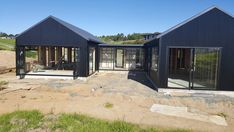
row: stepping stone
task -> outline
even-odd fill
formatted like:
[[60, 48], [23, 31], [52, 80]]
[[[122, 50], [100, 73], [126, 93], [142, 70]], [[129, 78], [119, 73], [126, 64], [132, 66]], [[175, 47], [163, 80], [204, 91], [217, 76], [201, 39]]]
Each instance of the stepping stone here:
[[201, 113], [189, 112], [187, 107], [172, 106], [166, 105], [157, 104], [153, 104], [151, 108], [150, 109], [151, 112], [156, 112], [165, 115], [179, 117], [190, 119], [201, 121], [205, 122], [212, 123], [223, 126], [227, 126], [228, 125], [224, 117], [223, 117], [216, 115], [210, 115], [207, 113], [203, 112]]

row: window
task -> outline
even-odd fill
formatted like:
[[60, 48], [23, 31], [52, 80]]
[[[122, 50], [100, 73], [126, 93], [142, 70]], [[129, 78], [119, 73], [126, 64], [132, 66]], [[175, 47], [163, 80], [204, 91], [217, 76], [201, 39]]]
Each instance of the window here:
[[93, 47], [89, 47], [89, 75], [91, 75], [95, 70], [95, 48]]
[[185, 55], [186, 49], [184, 48], [179, 48], [181, 49], [177, 49], [177, 68], [181, 69], [179, 68], [185, 68]]
[[154, 47], [153, 49], [152, 47], [152, 58], [151, 63], [152, 61], [151, 69], [155, 71], [159, 70], [158, 69], [158, 48]]
[[144, 50], [140, 48], [129, 48], [125, 50], [126, 52], [126, 68], [131, 69], [141, 69], [143, 68], [144, 60]]
[[113, 48], [100, 48], [100, 68], [106, 69], [110, 69], [113, 68], [113, 64], [114, 54]]

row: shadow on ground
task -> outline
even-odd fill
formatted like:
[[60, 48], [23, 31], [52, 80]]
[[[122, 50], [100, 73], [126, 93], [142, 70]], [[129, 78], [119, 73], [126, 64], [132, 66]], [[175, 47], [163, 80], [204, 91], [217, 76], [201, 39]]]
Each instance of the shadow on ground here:
[[154, 86], [149, 79], [148, 77], [147, 79], [147, 74], [145, 72], [141, 71], [129, 71], [128, 74], [128, 79], [130, 79], [142, 84], [152, 89], [157, 91], [157, 90]]

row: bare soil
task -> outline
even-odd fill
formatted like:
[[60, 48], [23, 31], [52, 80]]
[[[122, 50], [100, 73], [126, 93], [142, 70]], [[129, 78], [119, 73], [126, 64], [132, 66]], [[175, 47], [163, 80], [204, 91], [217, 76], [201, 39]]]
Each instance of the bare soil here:
[[[15, 62], [16, 63], [15, 51], [0, 50], [0, 73], [1, 75], [1, 71], [11, 68], [15, 68], [16, 66]], [[35, 60], [34, 58], [26, 58], [27, 63], [28, 62], [31, 62]]]
[[[81, 113], [104, 119], [113, 120], [124, 120], [128, 122], [151, 126], [191, 129], [195, 131], [234, 131], [234, 98], [222, 95], [202, 95], [204, 94], [194, 95], [186, 93], [183, 94], [173, 93], [169, 95], [164, 93], [158, 92], [145, 85], [145, 81], [144, 78], [136, 79], [134, 74], [131, 75], [122, 73], [114, 74], [116, 73], [98, 73], [89, 78], [87, 81], [73, 80], [56, 80], [34, 79], [24, 79], [20, 80], [16, 78], [14, 73], [9, 73], [0, 75], [0, 80], [8, 81], [7, 89], [0, 91], [0, 114], [11, 112], [17, 110], [28, 110], [37, 109], [46, 114], [51, 113], [57, 114], [62, 112], [69, 113]], [[162, 104], [174, 106], [185, 106], [191, 108], [197, 109], [201, 112], [205, 112], [214, 115], [221, 114], [225, 115], [228, 126], [221, 126], [211, 123], [203, 122], [195, 120], [163, 115], [158, 113], [151, 112], [150, 109], [153, 104]], [[112, 105], [112, 107], [106, 107], [107, 103]]]
[[1, 59], [0, 64], [0, 71], [2, 69], [11, 68], [15, 67], [15, 52], [13, 51], [0, 50], [0, 61]]

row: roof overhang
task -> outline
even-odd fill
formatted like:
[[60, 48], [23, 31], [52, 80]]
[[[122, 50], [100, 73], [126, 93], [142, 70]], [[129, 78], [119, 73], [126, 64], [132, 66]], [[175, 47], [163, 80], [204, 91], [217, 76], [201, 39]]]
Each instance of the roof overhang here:
[[214, 9], [217, 9], [221, 11], [231, 17], [234, 18], [234, 16], [229, 13], [228, 13], [220, 8], [216, 6], [213, 6], [209, 8], [190, 18], [184, 21], [169, 29], [163, 32], [157, 36], [157, 37], [150, 40], [145, 43], [148, 43], [154, 40], [159, 39], [163, 36], [175, 30], [191, 21], [203, 15], [204, 14], [205, 14], [210, 11]]

